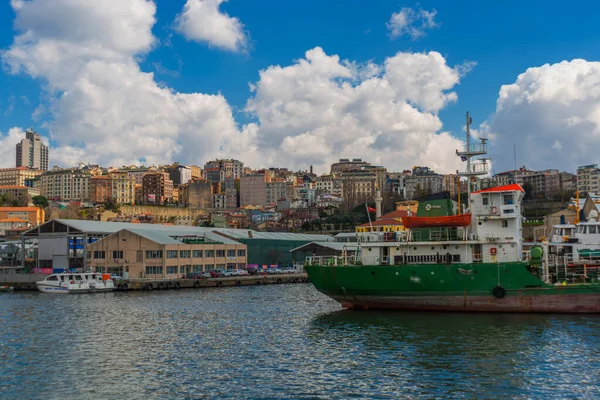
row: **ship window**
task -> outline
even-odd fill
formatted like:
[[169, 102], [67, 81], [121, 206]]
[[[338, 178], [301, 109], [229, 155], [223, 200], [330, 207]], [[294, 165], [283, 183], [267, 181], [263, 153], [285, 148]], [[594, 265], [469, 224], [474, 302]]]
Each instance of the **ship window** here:
[[504, 195], [504, 204], [506, 205], [513, 204], [513, 195], [511, 194], [509, 195]]
[[508, 226], [508, 221], [506, 220], [502, 220], [502, 226], [503, 228], [507, 228]]
[[49, 281], [58, 281], [58, 280], [57, 276], [50, 276], [46, 279]]
[[592, 234], [596, 234], [597, 232], [596, 226], [592, 225], [589, 226], [589, 231], [588, 233]]
[[483, 206], [484, 205], [488, 205], [489, 201], [488, 197], [482, 197]]

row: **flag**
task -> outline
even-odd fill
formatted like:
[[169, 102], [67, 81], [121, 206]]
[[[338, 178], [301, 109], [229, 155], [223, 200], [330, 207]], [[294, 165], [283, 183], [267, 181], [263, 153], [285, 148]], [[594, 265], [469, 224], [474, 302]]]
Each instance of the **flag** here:
[[376, 212], [376, 209], [371, 207], [367, 206], [367, 211], [370, 212]]
[[460, 156], [462, 162], [463, 162], [467, 161], [467, 157], [465, 156]]

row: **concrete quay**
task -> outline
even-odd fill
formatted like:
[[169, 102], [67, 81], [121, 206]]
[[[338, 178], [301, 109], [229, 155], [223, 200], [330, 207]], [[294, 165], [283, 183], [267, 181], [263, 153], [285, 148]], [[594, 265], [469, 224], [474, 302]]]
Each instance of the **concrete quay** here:
[[[200, 288], [243, 286], [278, 284], [303, 283], [310, 282], [306, 273], [297, 273], [295, 274], [269, 275], [258, 275], [215, 278], [187, 279], [131, 279], [116, 283], [116, 291], [127, 291], [138, 290], [142, 291], [159, 290], [189, 289]], [[24, 290], [37, 290], [35, 282], [43, 280], [47, 275], [41, 274], [13, 274], [5, 277], [0, 276], [0, 284], [13, 287], [15, 291]]]

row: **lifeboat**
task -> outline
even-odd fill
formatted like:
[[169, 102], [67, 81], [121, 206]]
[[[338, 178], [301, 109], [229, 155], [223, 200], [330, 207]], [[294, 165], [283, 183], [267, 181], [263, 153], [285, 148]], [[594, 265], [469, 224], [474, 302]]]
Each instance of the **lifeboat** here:
[[461, 215], [430, 217], [408, 216], [402, 217], [403, 226], [410, 229], [417, 228], [447, 227], [465, 227], [471, 224], [471, 214], [461, 214]]

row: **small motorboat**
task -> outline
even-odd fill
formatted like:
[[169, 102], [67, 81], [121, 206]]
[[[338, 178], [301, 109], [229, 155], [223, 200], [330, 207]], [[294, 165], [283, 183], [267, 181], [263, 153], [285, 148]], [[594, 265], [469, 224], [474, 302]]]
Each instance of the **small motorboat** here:
[[471, 214], [461, 214], [459, 215], [431, 217], [415, 216], [406, 216], [402, 217], [402, 222], [403, 226], [410, 229], [417, 228], [449, 227], [465, 227], [471, 225]]
[[4, 285], [0, 286], [0, 293], [5, 292], [9, 292], [14, 290], [14, 288], [7, 285]]
[[110, 274], [90, 273], [85, 273], [81, 275], [83, 275], [88, 284], [91, 291], [96, 292], [100, 292], [113, 291], [115, 287], [113, 280], [111, 278]]
[[87, 293], [91, 291], [88, 281], [83, 273], [61, 273], [59, 274], [53, 274], [48, 276], [42, 281], [35, 282], [39, 291], [46, 293], [66, 294], [83, 293]]

